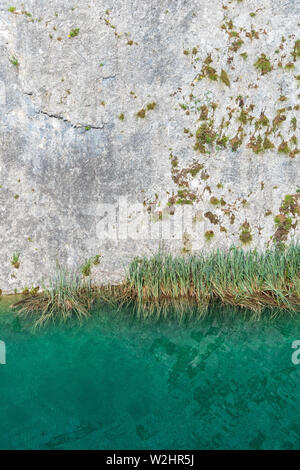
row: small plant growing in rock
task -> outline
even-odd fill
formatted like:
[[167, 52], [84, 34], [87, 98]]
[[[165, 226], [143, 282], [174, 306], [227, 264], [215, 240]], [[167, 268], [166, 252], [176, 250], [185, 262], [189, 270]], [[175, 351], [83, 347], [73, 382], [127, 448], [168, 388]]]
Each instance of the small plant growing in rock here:
[[210, 241], [214, 236], [214, 233], [211, 229], [210, 231], [206, 231], [204, 236], [205, 236], [206, 241]]
[[14, 13], [16, 11], [16, 7], [15, 7], [12, 6], [8, 8], [8, 11], [12, 13]]
[[240, 54], [240, 56], [244, 59], [242, 60], [247, 60], [248, 56], [249, 55], [245, 52], [243, 53]]
[[296, 117], [293, 117], [291, 120], [291, 126], [293, 131], [296, 131], [297, 127], [297, 121]]
[[84, 264], [81, 265], [80, 270], [83, 276], [87, 277], [91, 275], [92, 260], [90, 259], [89, 259], [85, 261]]
[[71, 30], [68, 36], [70, 38], [72, 38], [78, 36], [79, 34], [80, 29], [79, 28], [75, 28]]
[[136, 115], [139, 119], [140, 118], [144, 119], [146, 115], [146, 113], [145, 109], [142, 108], [142, 109], [137, 112]]
[[40, 288], [39, 286], [34, 287], [32, 286], [30, 290], [30, 295], [34, 295], [33, 296], [37, 295], [38, 292]]
[[276, 216], [275, 215], [274, 220], [276, 226], [282, 227], [284, 230], [289, 231], [292, 225], [292, 218], [290, 217], [288, 217], [284, 214], [280, 214]]
[[17, 67], [19, 66], [19, 62], [16, 56], [14, 54], [10, 59], [10, 61], [13, 65]]
[[31, 295], [29, 296], [35, 296], [37, 295], [39, 290], [39, 286], [35, 287], [32, 286], [30, 289], [26, 286], [23, 290], [22, 293], [23, 295], [27, 296]]
[[221, 80], [226, 86], [230, 87], [230, 82], [227, 72], [223, 69], [222, 69], [220, 77]]
[[220, 202], [221, 201], [217, 198], [213, 196], [210, 198], [210, 203], [213, 205], [218, 205]]
[[157, 104], [154, 102], [147, 104], [147, 110], [154, 110]]
[[293, 62], [289, 62], [285, 65], [285, 69], [287, 70], [291, 70], [294, 69], [294, 64]]
[[213, 128], [212, 124], [210, 125], [204, 123], [197, 129], [196, 134], [196, 142], [193, 150], [197, 150], [201, 152], [199, 153], [206, 153], [206, 149], [205, 144], [213, 144], [217, 136], [217, 135]]
[[265, 137], [263, 144], [264, 151], [265, 150], [270, 150], [274, 148], [274, 144], [270, 141], [271, 140], [267, 138], [269, 137]]
[[241, 227], [242, 231], [239, 238], [240, 240], [243, 244], [247, 244], [251, 243], [252, 239], [250, 225], [246, 220], [242, 225]]
[[13, 253], [11, 260], [11, 264], [14, 268], [18, 269], [20, 266], [20, 253], [18, 252], [14, 252], [16, 253]]
[[101, 254], [97, 254], [93, 259], [93, 261], [92, 259], [94, 265], [99, 265], [100, 263]]
[[283, 140], [281, 144], [280, 144], [278, 148], [278, 152], [282, 154], [288, 154], [290, 151], [290, 149], [288, 145], [288, 142], [284, 141]]
[[261, 73], [261, 75], [264, 75], [272, 71], [273, 68], [270, 62], [270, 61], [265, 54], [261, 54], [261, 55], [255, 63], [254, 65], [256, 69], [258, 69]]
[[292, 54], [295, 62], [298, 56], [299, 58], [300, 56], [300, 39], [299, 39], [295, 41], [294, 49]]

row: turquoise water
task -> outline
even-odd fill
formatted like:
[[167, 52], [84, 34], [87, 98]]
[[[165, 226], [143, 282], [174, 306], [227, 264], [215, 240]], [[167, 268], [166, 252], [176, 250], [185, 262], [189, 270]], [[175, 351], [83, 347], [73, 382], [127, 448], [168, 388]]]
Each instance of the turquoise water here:
[[262, 449], [300, 449], [300, 366], [293, 365], [291, 343], [300, 338], [300, 319], [289, 317], [254, 321], [224, 311], [216, 312], [201, 322], [179, 325], [175, 322], [142, 323], [122, 313], [106, 312], [81, 325], [51, 327], [35, 332], [16, 318], [3, 302], [0, 317], [0, 340], [5, 341], [7, 350], [6, 365], [0, 365], [0, 449]]

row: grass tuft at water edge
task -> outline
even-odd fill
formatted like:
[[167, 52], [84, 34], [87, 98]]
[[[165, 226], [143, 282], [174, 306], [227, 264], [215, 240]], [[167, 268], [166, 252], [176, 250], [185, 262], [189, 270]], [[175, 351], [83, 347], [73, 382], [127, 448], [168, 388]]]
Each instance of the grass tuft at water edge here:
[[264, 310], [270, 310], [274, 314], [279, 311], [300, 312], [300, 244], [292, 244], [284, 249], [275, 248], [262, 252], [255, 250], [245, 251], [241, 248], [233, 248], [227, 251], [218, 250], [207, 254], [203, 253], [186, 256], [175, 256], [161, 252], [151, 257], [137, 257], [130, 263], [126, 277], [122, 283], [116, 286], [91, 286], [91, 280], [79, 274], [70, 274], [63, 270], [59, 270], [54, 280], [42, 292], [27, 296], [14, 305], [20, 315], [35, 315], [37, 327], [49, 321], [66, 320], [75, 317], [81, 320], [91, 313], [93, 305], [99, 305], [99, 301], [105, 304], [113, 304], [115, 308], [128, 307], [140, 318], [167, 316], [173, 314], [180, 318], [192, 316], [199, 317], [207, 313], [209, 308], [216, 303], [240, 309], [252, 311], [255, 316], [259, 316]]

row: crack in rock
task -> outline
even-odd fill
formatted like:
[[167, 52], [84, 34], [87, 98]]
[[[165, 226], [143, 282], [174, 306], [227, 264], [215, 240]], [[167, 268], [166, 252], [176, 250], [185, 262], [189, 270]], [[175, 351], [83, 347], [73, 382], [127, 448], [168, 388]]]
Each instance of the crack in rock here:
[[[95, 129], [97, 130], [101, 130], [104, 128], [104, 124], [100, 125], [102, 126], [97, 126], [90, 124], [75, 124], [71, 122], [71, 121], [64, 117], [59, 114], [54, 113], [50, 113], [46, 111], [39, 109], [36, 114], [42, 114], [48, 116], [48, 117], [57, 119], [65, 122], [69, 124], [74, 128], [84, 128], [87, 130]], [[24, 95], [31, 96], [35, 95], [34, 94], [33, 92], [27, 92], [23, 91]]]
[[88, 128], [88, 130], [93, 129], [102, 130], [104, 127], [104, 125], [98, 126], [93, 125], [89, 124], [74, 124], [69, 120], [58, 114], [52, 113], [47, 112], [39, 109], [38, 114], [42, 114], [48, 116], [48, 117], [57, 119], [68, 123], [74, 128]]

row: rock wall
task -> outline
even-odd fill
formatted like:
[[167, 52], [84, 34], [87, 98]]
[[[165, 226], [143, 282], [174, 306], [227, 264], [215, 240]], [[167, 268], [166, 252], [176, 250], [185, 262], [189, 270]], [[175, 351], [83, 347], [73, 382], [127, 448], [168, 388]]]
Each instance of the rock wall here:
[[96, 282], [119, 281], [132, 256], [153, 253], [161, 246], [182, 253], [234, 246], [263, 249], [299, 237], [299, 190], [300, 4], [298, 0], [159, 0], [50, 1], [35, 0], [22, 2], [0, 1], [0, 209], [1, 213], [0, 286], [3, 292], [12, 292], [43, 283], [55, 270], [57, 261], [71, 270], [101, 252], [101, 264], [93, 267], [93, 276]]

